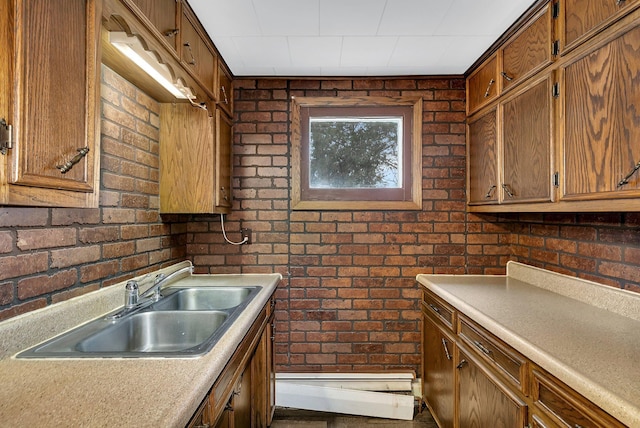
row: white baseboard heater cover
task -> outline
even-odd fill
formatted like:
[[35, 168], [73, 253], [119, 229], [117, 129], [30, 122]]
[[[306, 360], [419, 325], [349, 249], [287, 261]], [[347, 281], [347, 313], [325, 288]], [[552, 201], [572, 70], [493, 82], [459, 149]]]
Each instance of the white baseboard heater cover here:
[[412, 373], [388, 374], [349, 374], [339, 373], [335, 374], [317, 373], [277, 373], [276, 378], [276, 406], [354, 415], [377, 417], [391, 419], [412, 420], [414, 415], [414, 408], [415, 400], [413, 395], [395, 394], [381, 391], [412, 391], [412, 383], [415, 377]]

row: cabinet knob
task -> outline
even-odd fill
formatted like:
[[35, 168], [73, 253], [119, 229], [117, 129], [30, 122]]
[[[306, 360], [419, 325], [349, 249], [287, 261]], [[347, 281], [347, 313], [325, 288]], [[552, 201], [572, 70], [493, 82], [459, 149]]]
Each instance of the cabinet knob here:
[[502, 71], [504, 72], [501, 72], [501, 75], [508, 81], [512, 81], [513, 79], [513, 77], [509, 76], [506, 72]]
[[485, 196], [486, 199], [490, 199], [492, 196], [493, 190], [496, 189], [496, 185], [491, 185], [488, 190]]
[[221, 86], [221, 88], [220, 89], [223, 95], [224, 99], [224, 104], [228, 105], [229, 103], [228, 97], [227, 94], [225, 87], [226, 86]]
[[166, 30], [163, 34], [167, 37], [174, 37], [178, 35], [179, 33], [179, 29], [175, 28], [177, 29], [172, 29]]
[[629, 179], [639, 170], [640, 170], [640, 160], [632, 169], [617, 185], [618, 188], [623, 186], [629, 183]]
[[503, 191], [504, 190], [507, 194], [510, 198], [516, 197], [515, 196], [513, 192], [510, 187], [506, 184], [502, 184]]
[[448, 361], [452, 359], [451, 355], [448, 350], [447, 345], [447, 340], [443, 338], [442, 337], [442, 342], [444, 349], [445, 355]]
[[88, 146], [83, 148], [77, 149], [77, 154], [73, 158], [61, 165], [56, 165], [56, 168], [59, 169], [61, 174], [64, 174], [71, 170], [81, 159], [85, 157], [90, 150]]
[[462, 368], [469, 363], [464, 359], [462, 359], [456, 367], [457, 369], [461, 369]]

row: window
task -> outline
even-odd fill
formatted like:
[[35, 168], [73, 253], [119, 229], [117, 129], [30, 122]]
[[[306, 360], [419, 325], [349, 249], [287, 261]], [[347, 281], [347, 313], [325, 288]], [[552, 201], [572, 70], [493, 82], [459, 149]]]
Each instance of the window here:
[[390, 97], [295, 97], [292, 102], [292, 187], [292, 209], [350, 209], [421, 209], [422, 196], [421, 177], [421, 148], [422, 98]]

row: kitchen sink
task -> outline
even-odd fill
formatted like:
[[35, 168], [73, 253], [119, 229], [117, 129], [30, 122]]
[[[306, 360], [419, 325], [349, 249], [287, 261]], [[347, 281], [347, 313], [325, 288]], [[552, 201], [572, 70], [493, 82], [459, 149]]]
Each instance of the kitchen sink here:
[[20, 353], [15, 358], [106, 358], [195, 357], [203, 355], [211, 350], [260, 290], [260, 286], [242, 287], [205, 287], [168, 287], [162, 290], [162, 297], [157, 302], [128, 311], [120, 309], [108, 315], [97, 318]]
[[205, 287], [183, 288], [174, 288], [170, 287], [163, 290], [164, 297], [158, 302], [153, 305], [153, 309], [158, 310], [173, 310], [190, 311], [227, 309], [235, 307], [241, 304], [253, 293], [257, 293], [261, 287]]
[[76, 345], [76, 350], [80, 352], [102, 353], [139, 352], [165, 352], [180, 351], [199, 346], [209, 338], [224, 322], [228, 317], [227, 313], [219, 311], [185, 312], [177, 311], [148, 311], [135, 314], [84, 339]]

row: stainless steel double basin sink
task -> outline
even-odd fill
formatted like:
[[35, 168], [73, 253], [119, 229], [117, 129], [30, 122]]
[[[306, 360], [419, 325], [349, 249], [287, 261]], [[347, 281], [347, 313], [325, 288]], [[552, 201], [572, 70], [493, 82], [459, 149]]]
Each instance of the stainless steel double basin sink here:
[[221, 286], [175, 287], [170, 286], [162, 290], [162, 297], [157, 302], [117, 317], [107, 315], [93, 320], [18, 354], [16, 358], [86, 358], [197, 357], [210, 351], [250, 302], [260, 292], [260, 286], [225, 287]]

